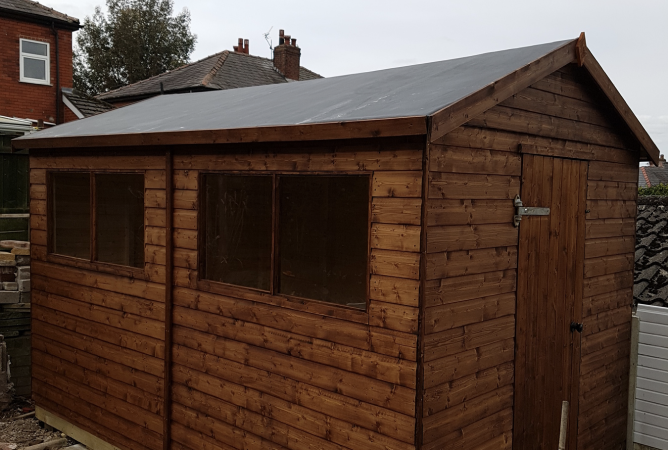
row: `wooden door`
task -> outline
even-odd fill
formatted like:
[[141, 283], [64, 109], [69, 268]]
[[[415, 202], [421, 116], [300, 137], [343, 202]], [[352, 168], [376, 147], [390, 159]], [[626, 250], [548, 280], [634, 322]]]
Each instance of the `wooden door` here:
[[577, 429], [580, 333], [571, 330], [571, 322], [581, 323], [582, 312], [583, 274], [586, 197], [588, 162], [524, 154], [521, 196], [524, 206], [551, 208], [548, 216], [523, 216], [520, 224], [517, 299], [514, 422], [514, 450], [558, 449], [562, 402], [569, 401], [568, 449], [575, 449]]

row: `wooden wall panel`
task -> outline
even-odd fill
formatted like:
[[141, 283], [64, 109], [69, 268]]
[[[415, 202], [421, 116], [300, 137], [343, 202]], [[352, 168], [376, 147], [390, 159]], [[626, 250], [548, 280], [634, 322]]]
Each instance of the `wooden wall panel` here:
[[87, 156], [45, 157], [33, 154], [31, 158], [31, 229], [34, 239], [32, 247], [32, 280], [33, 386], [36, 403], [78, 426], [123, 449], [162, 450], [163, 413], [164, 343], [164, 275], [151, 270], [153, 247], [147, 246], [146, 269], [143, 278], [125, 277], [126, 270], [95, 271], [95, 266], [84, 261], [68, 263], [54, 260], [47, 254], [47, 230], [48, 223], [46, 199], [47, 170], [125, 171], [144, 171], [146, 242], [161, 245], [163, 262], [165, 213], [164, 205], [150, 199], [164, 197], [165, 178], [164, 156], [98, 157]]
[[490, 148], [472, 145], [463, 138], [450, 144], [451, 133], [443, 138], [444, 143], [430, 146], [429, 199], [427, 204], [426, 279], [424, 298], [423, 396], [421, 432], [422, 449], [459, 448], [505, 448], [508, 444], [508, 434], [512, 428], [514, 325], [518, 230], [512, 224], [514, 213], [512, 200], [519, 192], [522, 159], [516, 149]]
[[[178, 154], [174, 156], [175, 214], [174, 367], [174, 439], [185, 448], [197, 449], [218, 441], [219, 448], [230, 448], [414, 449], [421, 226], [422, 160], [424, 141], [401, 144], [388, 143], [382, 153], [367, 145], [337, 146], [334, 154], [319, 149], [302, 149], [298, 152], [200, 155]], [[297, 301], [251, 290], [212, 283], [208, 291], [198, 290], [197, 243], [197, 193], [199, 176], [205, 171], [302, 172], [338, 173], [363, 171], [371, 174], [369, 312], [327, 307], [320, 303]], [[151, 264], [164, 266], [164, 254], [159, 244], [150, 246]], [[154, 205], [163, 205], [163, 200], [156, 195]], [[158, 214], [150, 226], [161, 224]]]
[[578, 449], [611, 448], [622, 448], [626, 439], [626, 419], [628, 387], [631, 311], [633, 282], [634, 240], [637, 194], [638, 166], [596, 161], [590, 163], [587, 224], [588, 231], [585, 247], [585, 294], [583, 304], [583, 330], [579, 394], [580, 400], [578, 439]]
[[[430, 146], [429, 199], [427, 205], [427, 278], [424, 296], [425, 315], [423, 424], [419, 425], [423, 440], [422, 449], [453, 448], [512, 448], [513, 346], [515, 329], [514, 304], [517, 274], [517, 229], [512, 226], [514, 211], [512, 199], [519, 191], [522, 153], [588, 160], [590, 164], [588, 180], [583, 314], [585, 327], [582, 337], [581, 374], [577, 381], [580, 398], [578, 449], [618, 448], [624, 440], [626, 393], [628, 365], [629, 306], [632, 302], [633, 264], [638, 154], [631, 150], [637, 147], [616, 118], [609, 115], [607, 104], [578, 69], [566, 67], [449, 133]], [[469, 415], [469, 408], [478, 408]]]

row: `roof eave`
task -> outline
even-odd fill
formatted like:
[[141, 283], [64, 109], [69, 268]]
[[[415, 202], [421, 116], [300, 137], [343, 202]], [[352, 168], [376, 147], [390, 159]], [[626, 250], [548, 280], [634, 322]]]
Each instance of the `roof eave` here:
[[430, 130], [430, 141], [433, 142], [453, 130], [543, 78], [575, 60], [575, 47], [578, 40], [574, 40], [496, 81], [448, 106], [432, 114], [432, 124]]
[[430, 141], [434, 141], [533, 84], [570, 63], [577, 63], [586, 69], [617, 111], [641, 145], [642, 149], [653, 162], [658, 165], [660, 155], [660, 151], [616, 88], [587, 47], [583, 33], [579, 38], [572, 41], [508, 75], [456, 102], [436, 112], [431, 116]]
[[74, 32], [82, 28], [81, 24], [78, 22], [70, 22], [65, 20], [34, 14], [8, 9], [0, 7], [0, 16], [16, 20], [20, 20], [43, 25], [49, 26], [53, 24], [58, 28]]
[[308, 141], [427, 135], [427, 118], [423, 116], [408, 117], [341, 122], [230, 129], [143, 133], [136, 133], [108, 136], [104, 135], [71, 137], [31, 138], [11, 141], [14, 149], [50, 149], [69, 148], [143, 146], [186, 145], [273, 142]]
[[205, 91], [218, 90], [201, 85], [193, 85], [195, 86], [180, 88], [178, 89], [166, 90], [162, 93], [158, 91], [147, 92], [139, 94], [127, 95], [120, 95], [109, 97], [102, 97], [103, 93], [93, 98], [108, 103], [112, 105], [116, 103], [127, 102], [136, 102], [155, 97], [159, 95], [166, 95]]

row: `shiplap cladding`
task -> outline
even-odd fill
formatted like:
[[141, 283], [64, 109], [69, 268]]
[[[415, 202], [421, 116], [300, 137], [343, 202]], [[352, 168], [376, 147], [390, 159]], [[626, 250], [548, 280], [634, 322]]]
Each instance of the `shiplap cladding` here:
[[[164, 355], [164, 301], [165, 297], [164, 274], [147, 261], [142, 279], [98, 271], [88, 265], [55, 261], [47, 253], [47, 171], [140, 171], [144, 173], [145, 187], [145, 216], [147, 251], [160, 251], [164, 255], [164, 206], [148, 199], [165, 196], [165, 156], [31, 156], [31, 209], [33, 396], [37, 404], [101, 438], [122, 448], [142, 450], [158, 450], [162, 448]], [[162, 217], [162, 224], [158, 223], [149, 217]]]
[[640, 320], [636, 388], [634, 439], [636, 443], [645, 445], [662, 450], [668, 450], [668, 310], [663, 307], [644, 305], [638, 305], [637, 314]]
[[582, 314], [585, 326], [581, 341], [580, 378], [573, 381], [579, 393], [577, 441], [577, 449], [620, 448], [624, 445], [628, 381], [630, 325], [633, 281], [634, 223], [638, 158], [618, 123], [605, 109], [605, 102], [580, 69], [570, 65], [552, 74], [444, 136], [430, 146], [426, 284], [425, 301], [423, 449], [458, 448], [511, 448], [513, 432], [514, 353], [518, 234], [512, 223], [513, 213], [512, 199], [520, 192], [522, 144], [526, 152], [589, 161], [583, 297]]

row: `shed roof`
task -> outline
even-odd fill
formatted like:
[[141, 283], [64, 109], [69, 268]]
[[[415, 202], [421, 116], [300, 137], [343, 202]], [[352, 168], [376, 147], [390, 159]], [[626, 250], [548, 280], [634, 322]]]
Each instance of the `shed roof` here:
[[0, 16], [5, 14], [20, 17], [31, 21], [46, 22], [53, 22], [69, 29], [76, 30], [80, 28], [79, 20], [45, 6], [35, 1], [27, 0], [0, 0]]
[[[126, 145], [147, 145], [323, 139], [426, 134], [430, 116], [432, 137], [444, 134], [568, 63], [584, 58], [584, 36], [577, 40], [562, 41], [450, 60], [364, 73], [290, 83], [199, 93], [158, 96], [103, 115], [65, 124], [12, 142], [15, 148], [45, 148]], [[587, 54], [592, 73], [648, 153], [658, 161], [658, 150], [593, 57]]]
[[[98, 99], [109, 101], [116, 101], [128, 99], [140, 99], [160, 94], [162, 85], [164, 92], [169, 93], [192, 90], [215, 90], [239, 88], [272, 84], [287, 83], [288, 81], [274, 66], [272, 60], [265, 58], [226, 50], [156, 76], [98, 95]], [[303, 67], [300, 67], [300, 81], [321, 78], [321, 76]]]

